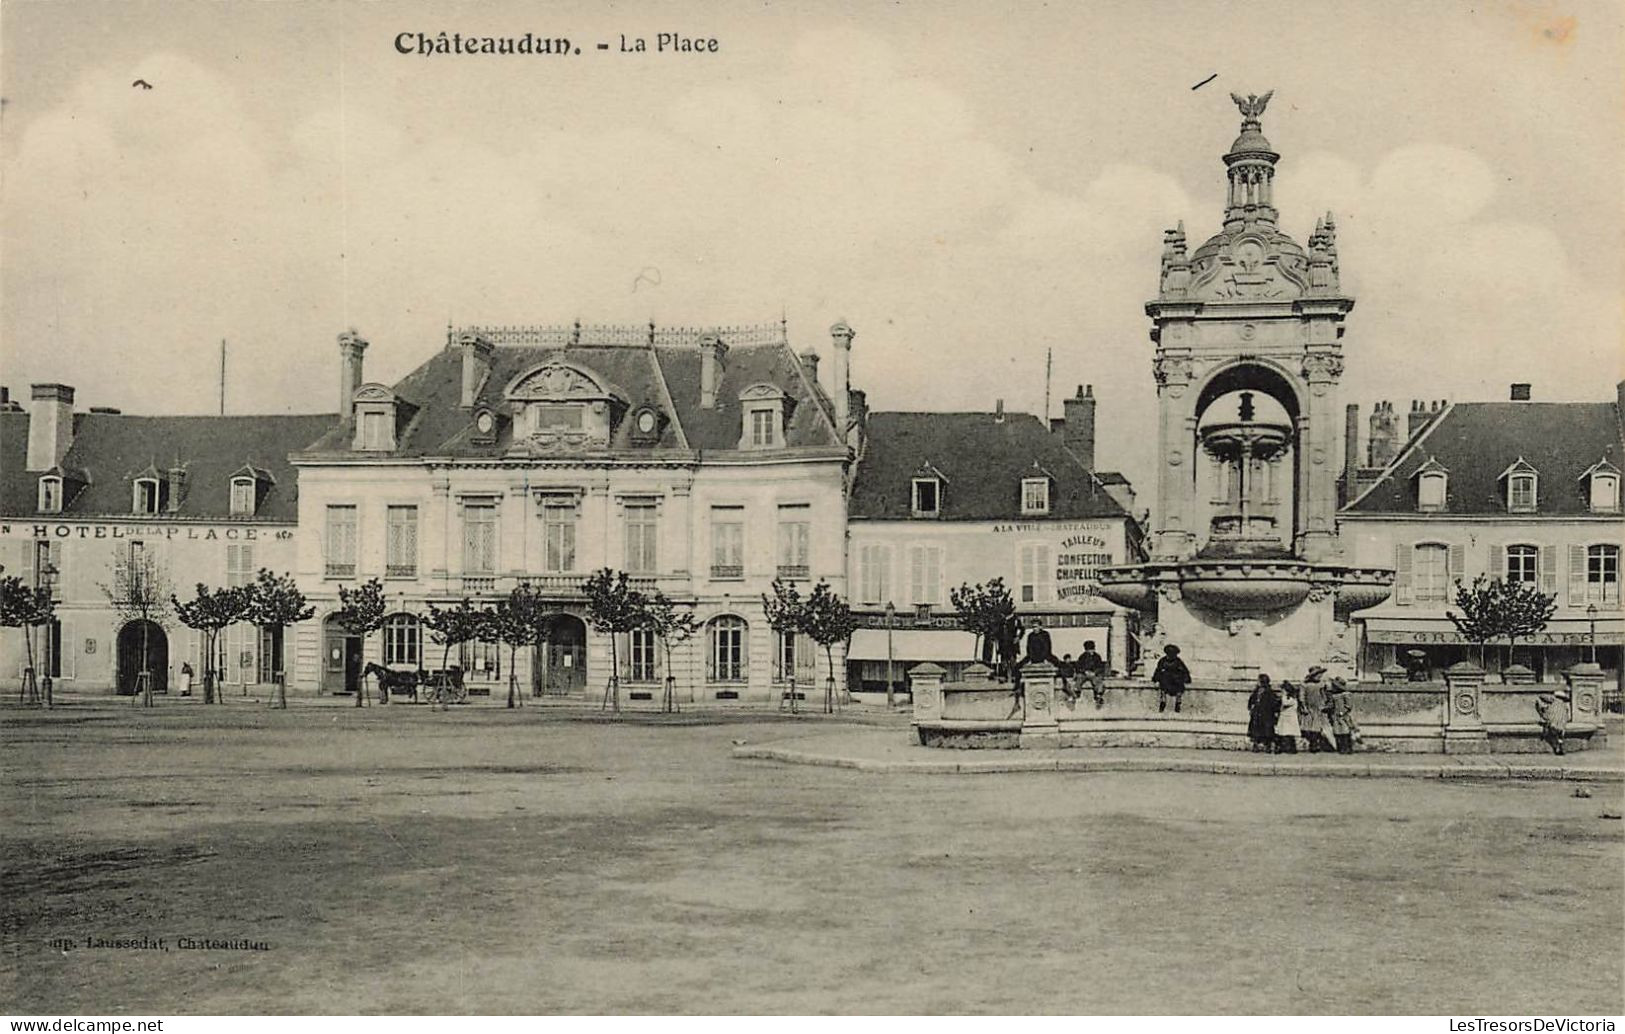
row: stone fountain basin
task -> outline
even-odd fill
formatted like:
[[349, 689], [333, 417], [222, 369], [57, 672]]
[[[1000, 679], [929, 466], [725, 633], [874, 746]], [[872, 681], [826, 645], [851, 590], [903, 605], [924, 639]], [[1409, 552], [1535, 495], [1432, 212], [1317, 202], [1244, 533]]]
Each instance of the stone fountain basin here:
[[1392, 593], [1393, 573], [1387, 570], [1354, 568], [1292, 560], [1193, 560], [1101, 569], [1101, 594], [1111, 602], [1140, 611], [1156, 610], [1158, 589], [1175, 590], [1196, 605], [1222, 613], [1241, 614], [1288, 610], [1304, 602], [1315, 583], [1338, 588], [1337, 610], [1346, 613], [1379, 604]]

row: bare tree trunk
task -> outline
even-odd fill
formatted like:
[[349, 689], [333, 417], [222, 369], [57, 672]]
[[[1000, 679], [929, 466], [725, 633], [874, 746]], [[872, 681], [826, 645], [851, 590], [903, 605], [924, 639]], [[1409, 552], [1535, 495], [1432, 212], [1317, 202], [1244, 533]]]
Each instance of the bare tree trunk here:
[[149, 660], [149, 630], [150, 624], [144, 616], [142, 622], [142, 653], [141, 670], [143, 690], [142, 699], [142, 707], [153, 707], [153, 698]]

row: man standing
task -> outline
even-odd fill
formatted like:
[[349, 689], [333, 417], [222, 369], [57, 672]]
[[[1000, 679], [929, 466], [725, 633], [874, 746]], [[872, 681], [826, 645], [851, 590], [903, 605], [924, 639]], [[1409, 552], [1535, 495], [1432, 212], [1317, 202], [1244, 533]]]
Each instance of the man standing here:
[[1043, 628], [1041, 620], [1034, 618], [1033, 627], [1026, 640], [1026, 655], [1023, 664], [1042, 663], [1054, 663], [1051, 638], [1048, 632]]
[[1179, 656], [1179, 646], [1172, 644], [1168, 644], [1153, 673], [1152, 680], [1159, 688], [1159, 713], [1166, 710], [1168, 698], [1172, 697], [1174, 701], [1174, 709], [1176, 713], [1181, 711], [1183, 693], [1192, 679], [1188, 668]]
[[1300, 731], [1310, 753], [1329, 752], [1336, 750], [1325, 734], [1328, 708], [1325, 691], [1325, 685], [1322, 679], [1326, 672], [1326, 667], [1315, 665], [1310, 668], [1300, 689], [1298, 705]]

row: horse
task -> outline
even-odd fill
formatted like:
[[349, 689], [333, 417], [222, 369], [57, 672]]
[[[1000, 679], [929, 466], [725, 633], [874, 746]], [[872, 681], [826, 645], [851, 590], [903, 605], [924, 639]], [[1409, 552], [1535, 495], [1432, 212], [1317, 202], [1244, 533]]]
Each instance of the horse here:
[[416, 671], [399, 672], [369, 661], [363, 669], [363, 686], [361, 691], [364, 692], [364, 681], [367, 676], [376, 676], [383, 702], [387, 704], [392, 691], [398, 696], [409, 696], [415, 704], [418, 698], [417, 691], [419, 677]]

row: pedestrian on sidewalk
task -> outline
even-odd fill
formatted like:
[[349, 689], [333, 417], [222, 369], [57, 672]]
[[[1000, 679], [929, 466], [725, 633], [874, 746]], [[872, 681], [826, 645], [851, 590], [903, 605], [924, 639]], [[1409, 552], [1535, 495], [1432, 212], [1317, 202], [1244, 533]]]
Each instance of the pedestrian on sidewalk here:
[[1352, 698], [1345, 680], [1335, 676], [1330, 682], [1327, 698], [1331, 730], [1336, 742], [1336, 751], [1340, 754], [1351, 754], [1354, 750], [1354, 739], [1359, 730], [1353, 714]]
[[1248, 731], [1252, 752], [1272, 753], [1275, 740], [1275, 727], [1279, 709], [1279, 699], [1268, 674], [1260, 673], [1257, 682], [1248, 699], [1249, 724]]
[[1564, 740], [1568, 715], [1569, 695], [1565, 690], [1555, 695], [1549, 692], [1542, 692], [1537, 699], [1536, 710], [1541, 727], [1541, 737], [1552, 749], [1555, 755], [1564, 756]]
[[1192, 680], [1190, 671], [1179, 656], [1179, 646], [1172, 644], [1168, 644], [1153, 673], [1152, 679], [1159, 689], [1159, 712], [1166, 711], [1169, 696], [1174, 700], [1174, 712], [1181, 712], [1183, 692]]
[[[1084, 642], [1083, 652], [1076, 663], [1076, 668], [1081, 677], [1082, 683], [1088, 686], [1093, 696], [1096, 708], [1101, 709], [1104, 705], [1106, 666], [1105, 661], [1096, 650], [1096, 644], [1092, 639]], [[1078, 693], [1081, 695], [1081, 685]]]
[[1273, 731], [1274, 735], [1275, 752], [1279, 754], [1297, 754], [1297, 739], [1301, 732], [1299, 717], [1299, 696], [1297, 688], [1290, 682], [1283, 680], [1277, 693], [1278, 711]]
[[1310, 667], [1299, 692], [1298, 715], [1301, 734], [1310, 753], [1331, 752], [1335, 749], [1326, 736], [1327, 702], [1323, 678], [1327, 669], [1319, 664]]

